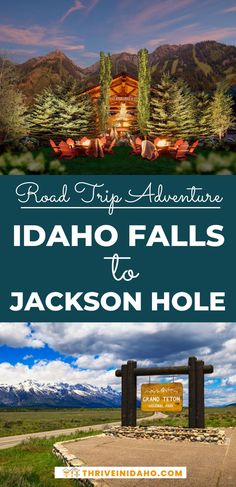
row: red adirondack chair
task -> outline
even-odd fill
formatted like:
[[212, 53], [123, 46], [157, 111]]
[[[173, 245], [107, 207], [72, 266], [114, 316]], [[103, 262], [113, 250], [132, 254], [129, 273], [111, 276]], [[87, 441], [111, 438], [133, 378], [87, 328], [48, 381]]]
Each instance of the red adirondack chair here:
[[133, 141], [130, 137], [130, 143], [132, 147], [133, 151], [132, 151], [131, 155], [141, 155], [142, 147], [142, 139], [139, 137], [135, 137], [137, 138]]
[[194, 154], [194, 152], [196, 148], [199, 144], [199, 142], [200, 141], [196, 140], [189, 149], [189, 155], [196, 157], [197, 155], [198, 154]]
[[62, 159], [68, 159], [68, 160], [73, 158], [76, 154], [76, 149], [70, 148], [66, 142], [62, 141], [59, 144], [59, 146], [61, 150], [61, 154], [59, 158]]
[[105, 146], [104, 148], [104, 152], [108, 153], [112, 153], [113, 152], [112, 150], [116, 143], [116, 140], [115, 137], [107, 148]]
[[129, 143], [132, 148], [132, 152], [129, 154], [133, 156], [134, 155], [140, 155], [141, 153], [141, 145], [137, 150], [137, 147], [133, 139], [132, 138], [131, 136], [129, 139]]
[[75, 147], [75, 143], [73, 139], [72, 138], [68, 138], [66, 141], [66, 142], [69, 146], [70, 148], [74, 148]]
[[52, 148], [55, 153], [59, 156], [60, 156], [61, 152], [60, 146], [59, 148], [51, 138], [50, 141], [49, 141]]
[[106, 146], [106, 140], [107, 142], [106, 136], [102, 136], [101, 138], [100, 136], [100, 142], [103, 148], [104, 148], [105, 144]]
[[189, 144], [185, 141], [175, 149], [174, 148], [169, 150], [169, 155], [175, 159], [179, 160], [182, 159], [186, 159], [187, 156], [189, 151]]
[[156, 137], [153, 142], [155, 146], [157, 145], [160, 139], [160, 137]]
[[92, 138], [89, 146], [87, 149], [86, 155], [90, 156], [88, 157], [99, 158], [103, 158], [104, 156], [104, 151], [99, 138], [94, 138], [93, 140]]
[[174, 156], [174, 158], [178, 160], [185, 159], [186, 159], [187, 156], [189, 152], [189, 144], [186, 142], [185, 142], [178, 147]]
[[183, 144], [185, 141], [182, 139], [178, 139], [175, 143], [173, 147], [173, 150], [177, 150], [179, 146]]

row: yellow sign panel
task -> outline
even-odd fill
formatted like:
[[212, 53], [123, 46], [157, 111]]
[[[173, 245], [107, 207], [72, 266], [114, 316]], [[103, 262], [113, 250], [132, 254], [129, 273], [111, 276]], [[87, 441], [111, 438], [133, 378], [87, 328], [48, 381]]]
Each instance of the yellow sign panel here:
[[163, 412], [178, 412], [182, 411], [183, 395], [183, 388], [182, 383], [159, 383], [155, 384], [149, 383], [151, 384], [142, 384], [141, 389], [141, 410], [144, 411], [154, 412], [158, 411]]

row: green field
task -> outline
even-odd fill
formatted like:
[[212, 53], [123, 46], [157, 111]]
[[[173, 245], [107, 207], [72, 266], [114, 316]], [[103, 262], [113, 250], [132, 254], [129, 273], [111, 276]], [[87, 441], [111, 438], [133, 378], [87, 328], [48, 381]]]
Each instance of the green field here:
[[[106, 175], [110, 175], [114, 174], [118, 175], [127, 174], [125, 175], [142, 174], [175, 174], [176, 166], [178, 163], [173, 159], [162, 156], [157, 161], [150, 161], [142, 159], [141, 156], [134, 155], [130, 155], [132, 150], [131, 147], [125, 146], [119, 146], [114, 148], [114, 152], [111, 154], [106, 154], [104, 158], [100, 159], [88, 157], [73, 158], [72, 160], [62, 160], [63, 165], [66, 167], [66, 173], [73, 175], [81, 174], [86, 175], [95, 175], [99, 174]], [[46, 162], [57, 158], [50, 147], [43, 147], [37, 152], [35, 152], [35, 155], [43, 152]]]
[[[227, 407], [223, 408], [205, 408], [205, 415], [206, 427], [218, 427], [222, 428], [231, 427], [236, 427], [236, 407]], [[151, 422], [145, 422], [145, 420], [141, 423], [144, 425], [172, 426], [188, 427], [188, 411], [184, 407], [183, 412], [174, 414], [169, 414], [168, 418], [156, 420]]]
[[93, 432], [90, 433], [81, 433], [74, 435], [60, 437], [48, 439], [33, 440], [24, 444], [8, 449], [0, 450], [0, 487], [54, 487], [60, 485], [60, 487], [67, 487], [78, 486], [81, 484], [72, 480], [54, 480], [54, 466], [63, 466], [63, 462], [58, 459], [52, 452], [53, 444], [60, 441], [94, 435], [99, 433]]
[[[38, 410], [30, 409], [0, 410], [0, 437], [39, 432], [68, 428], [78, 428], [82, 426], [90, 426], [101, 423], [105, 424], [115, 421], [119, 421], [121, 416], [120, 409], [116, 408], [112, 409], [57, 409], [39, 409]], [[225, 408], [206, 408], [206, 422], [207, 426], [226, 427], [232, 426], [236, 427], [236, 407], [229, 407]], [[172, 425], [187, 426], [187, 409], [184, 409], [182, 413], [175, 414], [171, 414], [168, 418], [156, 421], [157, 425]], [[151, 415], [138, 410], [138, 417], [143, 417]]]
[[[88, 426], [101, 423], [105, 424], [111, 422], [120, 420], [121, 413], [119, 408], [109, 409], [55, 409], [42, 409], [34, 410], [32, 409], [0, 410], [0, 437], [37, 432], [41, 432], [67, 428], [75, 428], [83, 426]], [[142, 413], [139, 410], [139, 416], [146, 416], [149, 414]]]

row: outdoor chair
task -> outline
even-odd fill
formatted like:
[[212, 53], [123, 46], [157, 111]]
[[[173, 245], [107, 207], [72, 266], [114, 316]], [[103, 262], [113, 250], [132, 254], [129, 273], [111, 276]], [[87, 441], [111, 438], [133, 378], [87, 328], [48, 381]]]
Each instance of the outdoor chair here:
[[137, 150], [137, 148], [135, 144], [135, 143], [131, 137], [129, 139], [129, 143], [132, 148], [132, 152], [130, 154], [131, 156], [136, 155], [140, 155], [141, 153], [141, 149]]
[[113, 152], [112, 150], [116, 143], [116, 138], [115, 140], [114, 138], [108, 147], [104, 147], [104, 152], [108, 153], [109, 154]]
[[189, 145], [187, 142], [183, 142], [176, 150], [171, 150], [169, 151], [169, 155], [173, 157], [173, 158], [178, 160], [185, 159], [186, 159], [187, 156], [189, 152]]
[[170, 149], [173, 150], [177, 150], [179, 146], [183, 144], [185, 141], [182, 139], [178, 139]]
[[60, 146], [59, 148], [51, 138], [50, 141], [49, 141], [52, 148], [55, 153], [59, 156], [61, 153], [61, 151]]
[[101, 138], [100, 136], [100, 142], [103, 148], [105, 147], [107, 140], [106, 136], [102, 136]]
[[132, 151], [130, 154], [131, 155], [141, 155], [142, 147], [142, 142], [141, 138], [137, 137], [134, 141], [130, 136], [129, 141], [131, 146], [133, 150]]
[[160, 140], [160, 137], [156, 137], [153, 142], [155, 146], [157, 145]]
[[77, 155], [77, 153], [76, 149], [70, 148], [69, 146], [66, 142], [62, 141], [59, 144], [60, 150], [61, 148], [61, 153], [59, 157], [61, 159], [71, 159]]
[[75, 147], [75, 143], [73, 139], [72, 138], [68, 138], [66, 141], [66, 142], [69, 146], [70, 148], [74, 148]]
[[142, 143], [142, 139], [140, 137], [136, 137], [135, 141], [135, 145], [138, 146], [140, 145], [140, 147]]
[[196, 157], [198, 155], [194, 153], [194, 152], [196, 148], [199, 144], [199, 142], [200, 141], [196, 140], [189, 149], [189, 155]]
[[104, 151], [103, 147], [99, 138], [94, 138], [96, 139], [92, 139], [90, 144], [87, 150], [87, 154], [89, 157], [98, 158], [103, 158], [104, 156]]
[[185, 143], [184, 139], [178, 139], [175, 143], [175, 144], [177, 147], [183, 144], [184, 143]]

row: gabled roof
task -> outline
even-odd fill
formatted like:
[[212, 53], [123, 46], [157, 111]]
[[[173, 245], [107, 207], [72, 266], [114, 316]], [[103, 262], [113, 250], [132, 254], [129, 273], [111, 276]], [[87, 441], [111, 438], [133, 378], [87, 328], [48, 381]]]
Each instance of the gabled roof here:
[[[138, 79], [132, 75], [126, 72], [122, 72], [116, 75], [112, 78], [112, 81], [117, 80], [120, 78], [126, 78], [136, 82], [137, 83], [138, 83]], [[80, 93], [83, 94], [88, 93], [93, 90], [100, 87], [100, 83], [97, 84], [93, 86], [88, 88], [82, 92]]]

